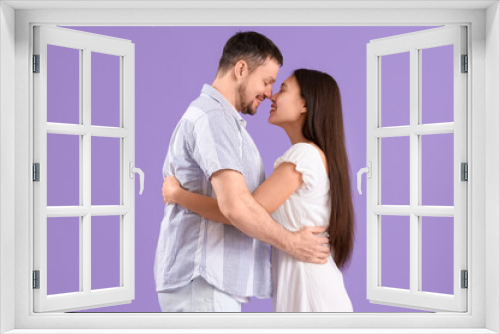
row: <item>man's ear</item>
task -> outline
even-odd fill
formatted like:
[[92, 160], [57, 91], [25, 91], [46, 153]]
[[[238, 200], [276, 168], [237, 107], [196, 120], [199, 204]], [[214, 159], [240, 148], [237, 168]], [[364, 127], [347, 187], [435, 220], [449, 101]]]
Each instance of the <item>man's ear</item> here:
[[248, 70], [248, 66], [246, 62], [243, 60], [241, 60], [237, 62], [234, 67], [234, 74], [237, 81], [244, 78], [247, 74]]

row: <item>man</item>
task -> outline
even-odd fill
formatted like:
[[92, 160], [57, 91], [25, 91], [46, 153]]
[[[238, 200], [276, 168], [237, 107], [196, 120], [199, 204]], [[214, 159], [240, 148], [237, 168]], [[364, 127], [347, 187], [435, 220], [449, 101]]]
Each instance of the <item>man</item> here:
[[178, 205], [167, 205], [161, 227], [155, 263], [155, 276], [159, 302], [163, 312], [241, 312], [241, 303], [248, 302], [248, 297], [271, 298], [270, 257], [270, 244], [301, 260], [316, 263], [325, 263], [329, 254], [328, 239], [313, 234], [325, 232], [325, 228], [311, 227], [293, 233], [286, 230], [272, 219], [268, 213], [253, 198], [251, 194], [264, 180], [264, 169], [260, 155], [253, 141], [245, 128], [246, 123], [238, 112], [254, 115], [261, 101], [272, 96], [272, 87], [284, 58], [274, 43], [266, 37], [255, 32], [243, 32], [235, 35], [228, 40], [224, 48], [215, 80], [211, 85], [204, 85], [200, 97], [191, 103], [173, 132], [163, 169], [164, 175], [174, 175], [183, 187], [191, 191], [217, 198], [221, 212], [229, 219], [234, 226], [212, 222]]

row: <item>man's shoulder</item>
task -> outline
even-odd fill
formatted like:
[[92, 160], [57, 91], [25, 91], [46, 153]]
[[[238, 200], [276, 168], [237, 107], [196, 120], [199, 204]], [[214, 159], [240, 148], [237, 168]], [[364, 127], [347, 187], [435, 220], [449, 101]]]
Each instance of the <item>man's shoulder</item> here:
[[201, 95], [189, 105], [187, 109], [182, 118], [186, 121], [190, 122], [193, 125], [199, 121], [203, 119], [205, 120], [213, 118], [217, 118], [219, 121], [223, 121], [224, 119], [228, 119], [227, 114], [223, 107], [216, 101], [207, 96]]
[[190, 107], [192, 106], [206, 111], [209, 111], [213, 109], [222, 109], [222, 105], [217, 101], [208, 95], [204, 93], [201, 93], [196, 99], [191, 102]]

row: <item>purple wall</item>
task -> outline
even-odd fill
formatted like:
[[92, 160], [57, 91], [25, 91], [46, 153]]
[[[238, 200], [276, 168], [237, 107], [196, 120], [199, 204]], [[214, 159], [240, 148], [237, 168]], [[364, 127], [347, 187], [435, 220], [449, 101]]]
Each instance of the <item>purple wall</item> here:
[[[136, 44], [136, 165], [146, 173], [144, 195], [138, 195], [139, 184], [136, 180], [136, 298], [131, 304], [90, 310], [94, 312], [160, 312], [153, 277], [153, 266], [159, 230], [163, 214], [162, 185], [162, 166], [172, 131], [189, 103], [199, 95], [202, 85], [213, 81], [224, 42], [237, 31], [255, 30], [266, 35], [276, 43], [284, 55], [284, 65], [279, 73], [275, 89], [297, 68], [310, 68], [324, 71], [335, 77], [341, 89], [347, 145], [356, 218], [356, 242], [350, 266], [344, 272], [344, 281], [356, 312], [416, 312], [414, 310], [371, 304], [366, 298], [366, 182], [363, 176], [363, 196], [356, 192], [356, 172], [366, 165], [366, 45], [370, 40], [431, 28], [427, 27], [70, 27], [78, 30], [127, 39]], [[48, 223], [48, 294], [78, 291], [78, 218], [49, 218]], [[424, 218], [423, 223], [423, 290], [452, 294], [453, 248], [453, 218]], [[453, 121], [453, 75], [450, 65], [452, 46], [423, 51], [422, 70], [423, 89], [422, 96], [423, 123]], [[49, 46], [48, 121], [78, 123], [78, 51]], [[428, 136], [422, 139], [422, 204], [427, 205], [453, 205], [453, 134]], [[78, 138], [72, 136], [48, 135], [48, 205], [79, 205]], [[409, 125], [409, 56], [403, 54], [382, 57], [382, 126]], [[119, 217], [97, 217], [92, 219], [92, 288], [115, 287], [119, 281]], [[409, 288], [409, 217], [386, 216], [382, 218], [383, 262], [382, 285]], [[118, 57], [92, 54], [92, 125], [119, 125]], [[409, 141], [407, 137], [382, 139], [382, 204], [409, 204]], [[119, 165], [119, 139], [93, 138], [92, 143], [92, 205], [119, 204], [119, 175], [115, 172]], [[259, 108], [257, 115], [244, 117], [249, 121], [247, 127], [263, 157], [267, 176], [271, 175], [273, 162], [291, 145], [282, 130], [267, 123], [270, 104], [267, 99]], [[243, 306], [244, 312], [272, 312], [271, 300], [255, 300]]]

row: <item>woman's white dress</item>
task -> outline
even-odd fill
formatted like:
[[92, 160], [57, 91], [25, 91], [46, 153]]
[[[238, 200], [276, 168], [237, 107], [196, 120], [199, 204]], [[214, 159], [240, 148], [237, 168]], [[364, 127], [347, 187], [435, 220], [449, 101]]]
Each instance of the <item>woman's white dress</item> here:
[[[343, 275], [330, 255], [327, 264], [315, 264], [302, 262], [275, 248], [272, 249], [273, 306], [275, 312], [353, 312], [353, 307], [343, 283]], [[296, 143], [284, 155], [275, 161], [274, 169], [284, 162], [294, 163], [297, 171], [301, 172], [303, 181], [302, 185], [291, 195], [287, 201], [272, 214], [273, 219], [283, 225], [286, 230], [296, 231], [306, 226], [328, 226], [331, 211], [329, 190], [330, 186], [329, 181], [320, 152], [313, 145], [305, 143]]]

